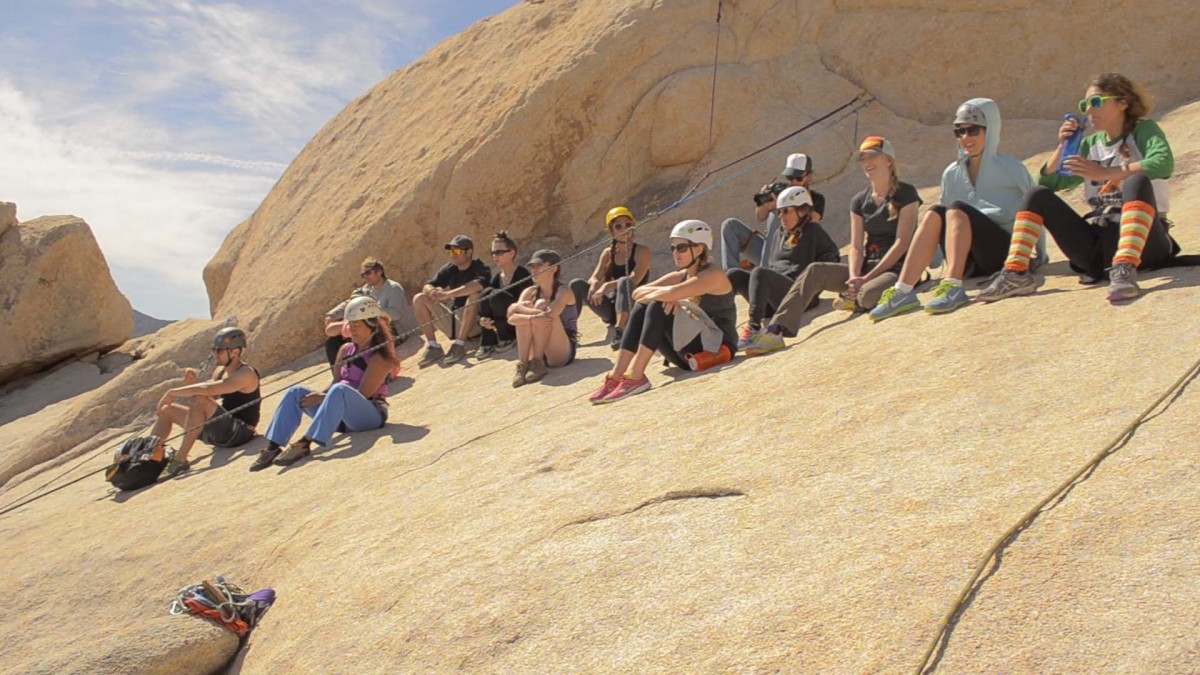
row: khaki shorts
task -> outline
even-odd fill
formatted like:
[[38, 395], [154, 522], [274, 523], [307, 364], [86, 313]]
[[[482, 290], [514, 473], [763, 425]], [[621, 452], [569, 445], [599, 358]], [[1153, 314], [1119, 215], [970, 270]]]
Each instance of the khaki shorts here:
[[[456, 332], [459, 318], [462, 313], [461, 309], [456, 311], [452, 309], [452, 304], [445, 302], [432, 303], [433, 319], [434, 328], [452, 339], [456, 339]], [[476, 318], [473, 323], [468, 334], [468, 339], [480, 336], [481, 329]]]

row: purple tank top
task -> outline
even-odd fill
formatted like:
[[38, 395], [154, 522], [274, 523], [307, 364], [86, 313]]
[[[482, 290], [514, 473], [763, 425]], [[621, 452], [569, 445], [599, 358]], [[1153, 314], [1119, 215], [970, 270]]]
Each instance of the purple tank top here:
[[[356, 389], [360, 387], [367, 365], [366, 359], [362, 357], [353, 358], [357, 347], [351, 342], [348, 346], [344, 355], [344, 362], [340, 371], [340, 379]], [[385, 396], [388, 392], [386, 380], [375, 393], [375, 396]]]

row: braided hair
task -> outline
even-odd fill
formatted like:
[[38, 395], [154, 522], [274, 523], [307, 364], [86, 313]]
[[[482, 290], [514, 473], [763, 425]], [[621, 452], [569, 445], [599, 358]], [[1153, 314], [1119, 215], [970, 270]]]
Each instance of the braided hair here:
[[895, 161], [889, 158], [889, 187], [886, 195], [886, 199], [888, 211], [888, 221], [898, 220], [899, 210], [895, 196], [899, 185], [898, 174]]
[[794, 248], [798, 245], [800, 236], [802, 235], [807, 224], [811, 222], [812, 207], [806, 204], [806, 208], [802, 213], [800, 207], [790, 207], [795, 209], [800, 220], [795, 229], [791, 230], [786, 241], [789, 248]]
[[[554, 269], [551, 295], [548, 302], [553, 303], [556, 298], [557, 293], [561, 285], [560, 274], [561, 276], [561, 267], [555, 264]], [[541, 296], [541, 286], [536, 283], [533, 284], [534, 298], [535, 302], [542, 299]]]
[[1126, 102], [1127, 107], [1124, 113], [1124, 120], [1121, 135], [1121, 142], [1120, 153], [1127, 161], [1131, 156], [1131, 152], [1127, 146], [1125, 141], [1138, 123], [1149, 115], [1151, 108], [1149, 98], [1141, 88], [1127, 77], [1118, 73], [1110, 72], [1101, 74], [1092, 80], [1090, 86], [1100, 90], [1108, 95], [1115, 96]]

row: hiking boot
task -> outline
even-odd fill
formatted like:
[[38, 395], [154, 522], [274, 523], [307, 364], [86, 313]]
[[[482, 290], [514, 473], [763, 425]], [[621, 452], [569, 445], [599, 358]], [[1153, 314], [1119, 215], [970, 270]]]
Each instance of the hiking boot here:
[[525, 378], [525, 383], [529, 384], [537, 382], [544, 378], [548, 371], [548, 368], [544, 359], [538, 358], [530, 362]]
[[164, 480], [173, 478], [190, 470], [190, 463], [186, 460], [180, 460], [172, 456], [169, 460], [161, 475]]
[[1110, 268], [1109, 273], [1110, 285], [1108, 291], [1107, 298], [1110, 303], [1114, 303], [1136, 299], [1140, 294], [1140, 288], [1137, 284], [1137, 269], [1132, 263], [1120, 263]]
[[290, 444], [285, 452], [273, 461], [276, 466], [289, 466], [311, 455], [311, 447], [310, 442], [306, 439], [301, 439]]
[[526, 376], [529, 370], [529, 364], [525, 362], [518, 362], [516, 365], [515, 372], [512, 381], [513, 388], [517, 388], [524, 385], [526, 382]]
[[858, 306], [855, 298], [845, 293], [839, 293], [837, 297], [835, 297], [832, 303], [833, 310], [848, 311], [853, 312], [857, 310]]
[[691, 371], [696, 372], [702, 372], [732, 360], [732, 354], [728, 346], [723, 344], [716, 353], [705, 351], [701, 351], [685, 357]]
[[737, 351], [745, 352], [749, 346], [753, 343], [758, 336], [760, 330], [747, 325], [740, 330], [737, 346]]
[[513, 347], [515, 342], [514, 340], [499, 340], [495, 346], [494, 353], [499, 354], [507, 351]]
[[641, 393], [651, 388], [651, 384], [645, 375], [641, 379], [635, 380], [627, 376], [623, 376], [615, 388], [607, 395], [603, 399], [603, 403], [609, 403]]
[[960, 285], [943, 280], [934, 290], [934, 298], [924, 307], [927, 314], [943, 314], [952, 312], [960, 307], [970, 303], [970, 299], [964, 288]]
[[440, 344], [436, 343], [429, 343], [418, 363], [418, 368], [424, 368], [440, 361], [446, 356]]
[[475, 351], [475, 356], [478, 361], [482, 361], [486, 360], [494, 355], [496, 351], [496, 346], [492, 345], [482, 345]]
[[750, 346], [745, 352], [747, 356], [759, 356], [783, 349], [786, 346], [781, 335], [768, 332], [763, 332]]
[[612, 337], [609, 343], [610, 348], [614, 351], [619, 351], [621, 348], [621, 344], [623, 337], [623, 329], [619, 327], [611, 327]]
[[267, 447], [261, 450], [256, 460], [248, 469], [252, 472], [256, 472], [267, 468], [272, 465], [274, 461], [283, 450], [272, 442]]
[[612, 377], [606, 374], [603, 385], [588, 397], [589, 402], [595, 404], [605, 402], [602, 400], [611, 393], [620, 383], [620, 379]]
[[443, 363], [447, 365], [457, 363], [466, 357], [466, 346], [457, 342], [453, 342], [443, 358]]
[[916, 295], [915, 291], [903, 292], [893, 287], [884, 291], [876, 307], [869, 312], [870, 318], [876, 322], [921, 308], [921, 304]]
[[994, 302], [1005, 298], [1033, 294], [1041, 284], [1039, 278], [1030, 272], [1019, 272], [1008, 270], [1001, 270], [978, 295], [979, 300], [985, 302]]

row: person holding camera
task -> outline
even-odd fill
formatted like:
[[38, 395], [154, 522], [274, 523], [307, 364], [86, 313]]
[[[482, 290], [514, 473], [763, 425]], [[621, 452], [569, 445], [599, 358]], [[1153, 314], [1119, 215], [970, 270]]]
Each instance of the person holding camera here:
[[[788, 188], [797, 186], [809, 189], [813, 174], [812, 159], [801, 153], [788, 155], [782, 175], [782, 180], [766, 185], [752, 197], [756, 206], [755, 216], [758, 223], [766, 222], [766, 231], [751, 228], [737, 218], [726, 219], [721, 226], [722, 252], [721, 259], [722, 269], [726, 271], [739, 268], [748, 269], [771, 259], [771, 250], [781, 225], [775, 204], [779, 194]], [[824, 195], [808, 190], [812, 200], [812, 222], [820, 222], [825, 208]]]

